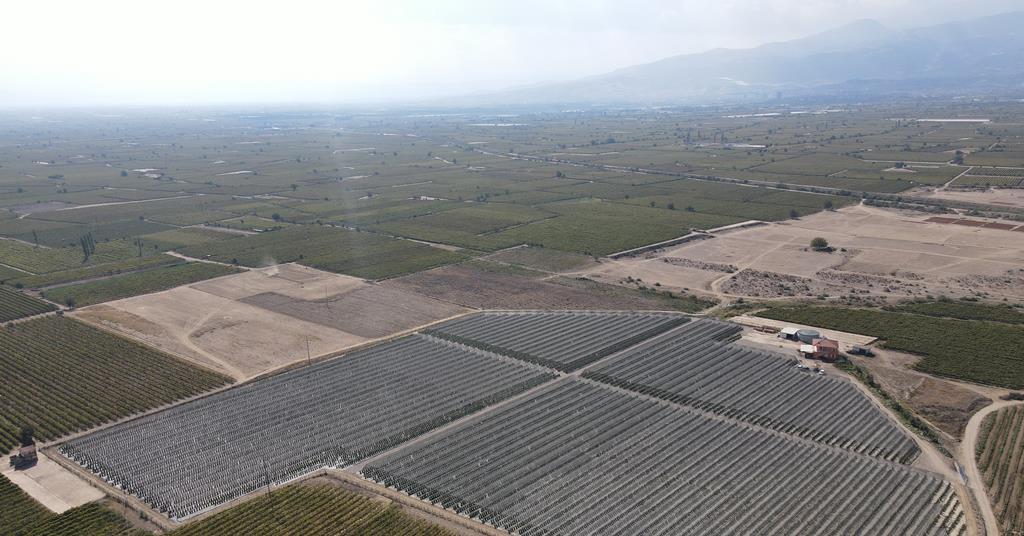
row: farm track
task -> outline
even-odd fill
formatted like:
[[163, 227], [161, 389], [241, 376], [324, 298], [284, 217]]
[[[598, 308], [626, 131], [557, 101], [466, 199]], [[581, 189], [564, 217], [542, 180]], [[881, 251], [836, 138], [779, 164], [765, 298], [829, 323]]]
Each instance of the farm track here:
[[1024, 402], [1018, 401], [1009, 401], [997, 400], [992, 404], [983, 408], [971, 417], [965, 430], [958, 452], [961, 463], [967, 474], [967, 485], [974, 495], [981, 513], [987, 535], [998, 535], [1002, 533], [1001, 525], [995, 514], [990, 497], [977, 461], [977, 452], [979, 436], [982, 423], [988, 415], [1008, 407], [1021, 406]]

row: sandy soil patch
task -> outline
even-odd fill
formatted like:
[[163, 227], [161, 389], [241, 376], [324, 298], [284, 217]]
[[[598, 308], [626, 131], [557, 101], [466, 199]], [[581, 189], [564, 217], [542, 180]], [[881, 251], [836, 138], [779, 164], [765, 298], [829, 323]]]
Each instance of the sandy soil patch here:
[[406, 291], [373, 285], [366, 285], [360, 288], [334, 295], [326, 299], [312, 301], [274, 292], [255, 295], [242, 299], [243, 302], [292, 317], [367, 338], [378, 338], [434, 322], [441, 319], [467, 312], [465, 308]]
[[[995, 227], [959, 225], [926, 221], [930, 215], [865, 206], [856, 206], [734, 232], [706, 240], [683, 244], [637, 257], [606, 261], [585, 271], [588, 276], [606, 282], [621, 283], [626, 277], [641, 278], [647, 283], [659, 283], [667, 289], [692, 289], [723, 297], [782, 298], [824, 294], [889, 297], [921, 297], [927, 294], [957, 296], [982, 294], [993, 299], [1024, 299], [1024, 234]], [[825, 237], [837, 250], [831, 253], [814, 252], [807, 246], [815, 236]], [[716, 268], [719, 264], [737, 268], [734, 273], [725, 273]]]
[[302, 300], [316, 300], [368, 286], [364, 280], [346, 275], [332, 274], [297, 264], [289, 263], [256, 269], [230, 277], [204, 281], [191, 285], [195, 289], [228, 299], [236, 300], [264, 293], [273, 292]]
[[873, 364], [871, 359], [858, 359], [858, 363], [866, 365], [886, 391], [894, 395], [913, 411], [933, 424], [942, 431], [959, 440], [971, 416], [980, 409], [992, 403], [992, 400], [973, 391], [959, 386], [954, 383], [912, 371], [886, 367]]
[[183, 286], [166, 291], [87, 307], [73, 313], [76, 318], [119, 332], [241, 380], [247, 379], [307, 358], [307, 346], [311, 357], [334, 354], [350, 347], [458, 314], [462, 309], [418, 295], [411, 296], [349, 277], [289, 264], [270, 267]]
[[1009, 189], [963, 190], [938, 190], [931, 188], [922, 188], [910, 192], [911, 195], [918, 197], [945, 199], [967, 202], [1019, 208], [1024, 208], [1024, 189]]
[[5, 461], [0, 472], [34, 499], [53, 512], [59, 514], [78, 506], [104, 498], [104, 493], [51, 459], [39, 451], [37, 464], [29, 469], [14, 471]]
[[[603, 292], [590, 288], [579, 288], [509, 273], [484, 271], [467, 265], [452, 265], [384, 281], [383, 286], [414, 292], [437, 299], [475, 309], [506, 309], [523, 310], [542, 309], [565, 310], [608, 310], [615, 309], [638, 310], [662, 310], [666, 307], [661, 301], [620, 293]], [[617, 287], [607, 287], [614, 290], [624, 290]]]

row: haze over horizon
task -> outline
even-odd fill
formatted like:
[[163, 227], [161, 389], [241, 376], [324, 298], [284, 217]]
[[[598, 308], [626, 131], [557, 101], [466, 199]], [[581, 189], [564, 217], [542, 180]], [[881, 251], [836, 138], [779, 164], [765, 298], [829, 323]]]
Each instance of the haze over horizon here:
[[587, 3], [526, 0], [512, 7], [482, 6], [466, 1], [365, 3], [338, 5], [312, 0], [295, 0], [286, 6], [234, 1], [213, 3], [188, 0], [162, 11], [136, 2], [105, 0], [88, 4], [63, 0], [44, 4], [20, 3], [6, 7], [12, 26], [0, 36], [0, 108], [174, 104], [319, 103], [389, 103], [463, 95], [579, 78], [677, 55], [722, 48], [745, 48], [802, 37], [868, 18], [898, 30], [1018, 10], [1019, 1], [911, 0], [768, 1], [730, 0], [714, 3], [641, 0], [624, 5], [608, 0]]

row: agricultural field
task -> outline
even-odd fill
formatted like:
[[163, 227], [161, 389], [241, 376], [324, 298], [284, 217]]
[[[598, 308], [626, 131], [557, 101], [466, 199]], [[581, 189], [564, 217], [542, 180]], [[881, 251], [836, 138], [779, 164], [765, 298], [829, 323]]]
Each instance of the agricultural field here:
[[796, 361], [725, 342], [740, 331], [739, 325], [708, 320], [697, 320], [672, 333], [670, 337], [632, 349], [585, 372], [584, 377], [730, 418], [749, 422], [794, 436], [888, 460], [911, 463], [920, 450], [900, 427], [876, 408], [872, 402], [846, 380], [812, 374], [795, 368]]
[[58, 515], [51, 512], [27, 495], [19, 488], [4, 477], [0, 477], [0, 503], [3, 507], [0, 511], [0, 528], [5, 535], [28, 536], [70, 536], [93, 535], [116, 536], [143, 536], [150, 533], [140, 530], [134, 529], [118, 514], [102, 503], [90, 503], [70, 510]]
[[[537, 111], [518, 109], [437, 114], [390, 110], [151, 110], [112, 117], [70, 110], [42, 120], [12, 111], [0, 139], [0, 324], [55, 309], [35, 296], [75, 308], [0, 328], [0, 450], [11, 450], [18, 427], [29, 423], [46, 442], [162, 406], [160, 411], [67, 440], [60, 447], [98, 486], [101, 479], [142, 499], [145, 515], [193, 520], [177, 530], [189, 533], [441, 533], [385, 503], [317, 484], [282, 485], [322, 468], [356, 474], [518, 533], [881, 533], [960, 534], [974, 529], [950, 483], [904, 464], [930, 467], [932, 453], [842, 378], [805, 374], [779, 355], [730, 342], [738, 328], [678, 313], [728, 314], [732, 306], [766, 308], [769, 317], [882, 337], [880, 358], [863, 366], [902, 402], [956, 441], [971, 413], [997, 397], [989, 386], [1024, 389], [1024, 309], [1024, 117], [1016, 104], [923, 101], [825, 108], [784, 106]], [[274, 492], [220, 512], [207, 511], [266, 487]], [[694, 240], [627, 256], [616, 253], [686, 236]], [[76, 514], [105, 524], [110, 507], [98, 503]], [[974, 389], [930, 374], [986, 384]], [[833, 247], [820, 252], [809, 245], [818, 236]], [[234, 381], [241, 385], [180, 403]], [[985, 122], [929, 120], [972, 115]]]
[[53, 311], [57, 309], [53, 304], [4, 287], [0, 287], [0, 323], [5, 323], [17, 319]]
[[976, 454], [978, 467], [992, 503], [993, 509], [1000, 522], [1003, 534], [1014, 534], [1024, 530], [1024, 499], [1021, 495], [1021, 488], [1024, 484], [1021, 459], [1024, 454], [1024, 408], [1018, 405], [1001, 409], [986, 416], [983, 422], [976, 446], [977, 450]]
[[582, 277], [553, 276], [542, 272], [480, 260], [443, 267], [384, 281], [384, 286], [403, 290], [476, 309], [624, 310], [649, 310], [676, 311], [694, 313], [715, 305], [715, 300], [696, 296], [683, 292], [668, 292], [655, 289], [640, 289], [599, 282]]
[[282, 230], [182, 248], [182, 253], [192, 257], [255, 267], [291, 262], [298, 262], [311, 267], [368, 279], [381, 279], [418, 271], [462, 260], [463, 256], [446, 250], [405, 240], [399, 240], [377, 235], [327, 227], [292, 227]]
[[68, 318], [50, 316], [20, 323], [0, 330], [0, 379], [5, 387], [5, 400], [0, 410], [0, 451], [6, 452], [16, 445], [20, 428], [27, 425], [33, 427], [39, 440], [52, 440], [69, 433], [111, 422], [133, 414], [226, 385], [229, 379], [193, 366], [145, 346], [113, 335]]
[[643, 313], [570, 313], [483, 313], [444, 323], [426, 331], [432, 336], [498, 353], [565, 372], [572, 371], [687, 322], [689, 318], [678, 315]]
[[[72, 314], [75, 318], [124, 335], [240, 380], [248, 379], [300, 361], [334, 355], [348, 348], [393, 335], [463, 313], [467, 309], [425, 296], [295, 264], [283, 264], [230, 274], [231, 268], [221, 267], [228, 275], [175, 287], [166, 291], [136, 296], [80, 308]], [[155, 283], [148, 271], [120, 276]], [[95, 283], [103, 288], [115, 278]]]
[[[282, 483], [324, 467], [340, 467], [385, 450], [450, 421], [528, 389], [553, 377], [552, 373], [482, 351], [466, 348], [422, 335], [413, 335], [387, 344], [250, 383], [73, 440], [60, 446], [63, 454], [112, 484], [133, 494], [173, 519], [182, 520], [273, 483]], [[196, 449], [196, 445], [217, 445], [217, 448]]]
[[[984, 224], [954, 225], [917, 213], [896, 211], [861, 205], [829, 211], [789, 221], [712, 233], [711, 237], [630, 257], [603, 260], [580, 270], [581, 274], [604, 283], [656, 285], [663, 290], [698, 294], [725, 301], [743, 299], [781, 299], [829, 297], [883, 303], [902, 298], [926, 299], [937, 296], [964, 297], [987, 300], [1024, 300], [1024, 233], [986, 224], [990, 220], [968, 219]], [[824, 237], [835, 250], [830, 252], [813, 251], [809, 246], [814, 237]]]
[[53, 286], [91, 279], [95, 279], [159, 267], [185, 263], [182, 259], [168, 255], [161, 254], [148, 256], [131, 258], [121, 261], [111, 262], [36, 275], [28, 275], [22, 272], [4, 282], [8, 285], [19, 288], [40, 289]]
[[96, 250], [86, 259], [82, 249], [76, 246], [55, 248], [51, 248], [10, 240], [0, 239], [0, 262], [8, 266], [24, 272], [28, 275], [34, 275], [79, 268], [85, 265], [91, 266], [118, 261], [122, 261], [139, 256], [136, 246], [126, 241], [99, 242], [96, 246]]
[[[361, 474], [385, 485], [518, 534], [685, 534], [692, 533], [839, 534], [843, 533], [962, 534], [967, 528], [952, 485], [930, 474], [864, 456], [790, 438], [585, 381], [565, 379], [470, 422], [366, 464]], [[580, 457], [581, 451], [601, 454]]]
[[98, 303], [166, 290], [182, 285], [239, 272], [237, 268], [215, 264], [199, 262], [194, 262], [161, 267], [114, 276], [99, 280], [61, 286], [45, 290], [41, 294], [48, 300], [76, 307], [86, 306]]
[[965, 301], [941, 300], [939, 301], [927, 301], [911, 302], [889, 307], [885, 310], [904, 313], [909, 313], [944, 318], [952, 318], [964, 320], [981, 320], [1013, 324], [1024, 324], [1024, 306], [1004, 304], [987, 304]]
[[298, 536], [329, 536], [337, 534], [435, 536], [453, 536], [451, 532], [401, 511], [397, 506], [388, 505], [332, 485], [300, 485], [288, 486], [208, 518], [191, 523], [169, 533], [173, 536], [229, 536], [239, 534], [268, 534]]
[[1024, 347], [1024, 326], [984, 320], [964, 320], [926, 316], [918, 314], [865, 309], [819, 306], [772, 307], [757, 314], [763, 317], [878, 337], [884, 340], [883, 347], [924, 356], [913, 365], [916, 370], [942, 376], [1010, 388], [1024, 388], [1024, 365], [1018, 349]]
[[510, 248], [485, 257], [488, 260], [510, 264], [532, 270], [553, 273], [559, 273], [576, 271], [592, 265], [596, 262], [591, 256], [537, 247]]

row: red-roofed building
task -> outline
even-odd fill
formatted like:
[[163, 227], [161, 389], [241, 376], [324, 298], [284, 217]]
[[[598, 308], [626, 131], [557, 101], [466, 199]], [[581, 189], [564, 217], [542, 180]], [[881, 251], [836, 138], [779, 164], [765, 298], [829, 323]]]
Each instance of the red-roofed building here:
[[808, 358], [819, 359], [823, 361], [832, 362], [837, 361], [839, 357], [839, 344], [837, 341], [825, 338], [816, 338], [809, 344], [805, 344], [801, 345], [800, 350], [801, 354]]

